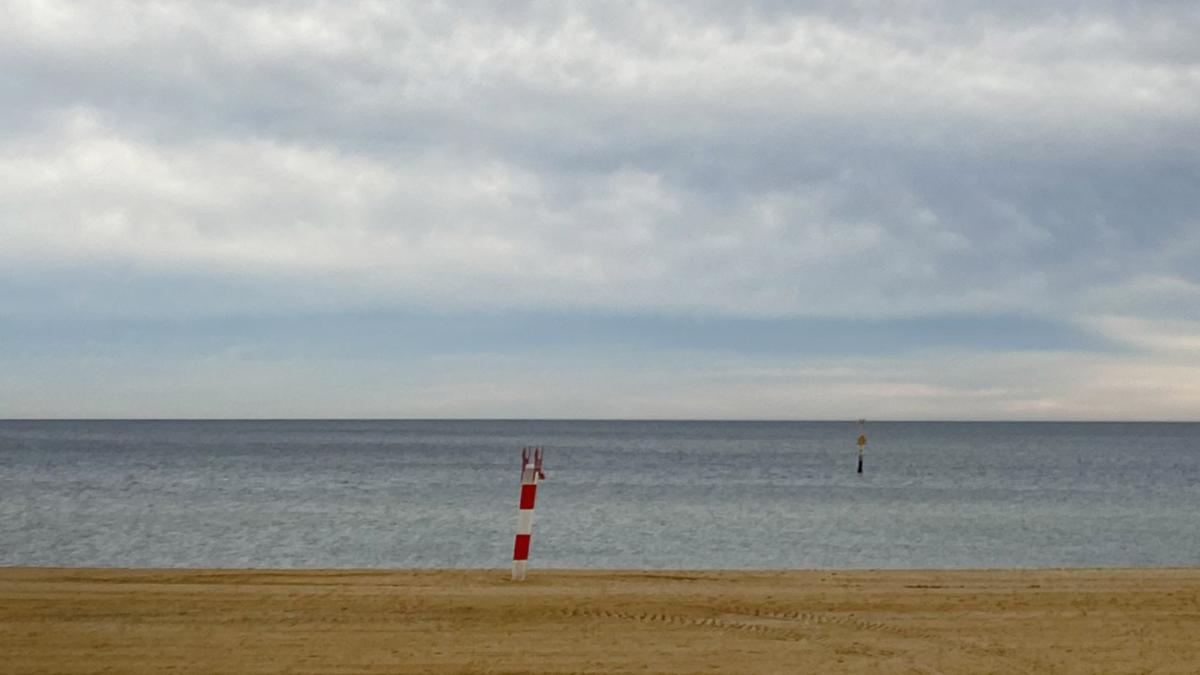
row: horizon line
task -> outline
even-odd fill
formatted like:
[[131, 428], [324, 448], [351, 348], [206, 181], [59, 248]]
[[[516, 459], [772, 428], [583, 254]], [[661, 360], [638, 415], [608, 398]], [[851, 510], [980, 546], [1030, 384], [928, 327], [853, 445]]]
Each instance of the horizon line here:
[[0, 422], [292, 422], [467, 422], [663, 422], [682, 423], [686, 422], [759, 423], [847, 423], [856, 424], [862, 419], [868, 424], [875, 423], [1011, 423], [1090, 424], [1200, 424], [1200, 419], [985, 419], [894, 418], [810, 418], [670, 418], [540, 417], [10, 417], [0, 417]]

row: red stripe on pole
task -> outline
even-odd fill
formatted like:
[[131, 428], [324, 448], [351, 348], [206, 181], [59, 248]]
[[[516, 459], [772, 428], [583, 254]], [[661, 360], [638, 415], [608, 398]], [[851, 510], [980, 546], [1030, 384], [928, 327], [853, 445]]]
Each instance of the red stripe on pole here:
[[518, 534], [515, 538], [515, 542], [513, 558], [514, 561], [523, 561], [528, 559], [531, 538], [531, 534]]
[[537, 485], [535, 484], [524, 484], [521, 488], [519, 508], [523, 510], [532, 509], [534, 508]]

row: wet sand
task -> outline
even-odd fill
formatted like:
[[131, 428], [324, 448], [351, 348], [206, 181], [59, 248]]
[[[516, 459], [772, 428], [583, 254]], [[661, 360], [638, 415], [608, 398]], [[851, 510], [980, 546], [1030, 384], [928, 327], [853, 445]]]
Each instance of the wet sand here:
[[0, 568], [0, 671], [7, 673], [560, 673], [564, 672], [713, 673], [1200, 673], [1200, 569], [1010, 571], [566, 572], [533, 569], [526, 583], [509, 582], [504, 571], [256, 571]]

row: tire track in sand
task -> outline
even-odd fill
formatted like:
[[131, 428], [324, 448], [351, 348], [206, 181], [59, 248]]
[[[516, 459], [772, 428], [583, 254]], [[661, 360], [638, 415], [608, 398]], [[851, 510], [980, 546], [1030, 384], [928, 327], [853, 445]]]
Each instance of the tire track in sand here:
[[759, 609], [738, 607], [726, 608], [708, 616], [699, 616], [658, 612], [630, 612], [582, 606], [561, 610], [564, 616], [623, 620], [754, 632], [791, 640], [819, 640], [823, 637], [808, 631], [800, 630], [804, 626], [823, 625], [869, 631], [885, 632], [901, 637], [927, 638], [931, 636], [883, 623], [864, 621], [849, 617], [811, 612], [770, 612]]
[[[816, 612], [792, 611], [770, 611], [759, 608], [736, 607], [714, 608], [718, 613], [707, 616], [700, 616], [658, 612], [631, 612], [582, 606], [560, 610], [560, 615], [570, 618], [587, 618], [620, 620], [746, 632], [787, 641], [828, 642], [828, 636], [804, 630], [803, 627], [820, 626], [886, 634], [898, 638], [934, 643], [984, 659], [992, 663], [999, 661], [1011, 663], [1011, 667], [1005, 670], [1015, 673], [1038, 673], [1046, 664], [1026, 658], [1010, 649], [983, 646], [949, 638], [926, 631], [907, 628], [877, 621], [869, 621], [848, 616]], [[909, 653], [905, 659], [914, 669], [930, 673], [939, 673], [935, 667], [915, 661]], [[886, 651], [878, 655], [894, 655], [896, 652]]]

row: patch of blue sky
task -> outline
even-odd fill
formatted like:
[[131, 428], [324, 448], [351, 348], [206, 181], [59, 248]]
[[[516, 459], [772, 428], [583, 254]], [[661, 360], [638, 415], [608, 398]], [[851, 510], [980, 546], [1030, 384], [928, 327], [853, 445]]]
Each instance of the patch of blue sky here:
[[365, 314], [319, 314], [167, 320], [84, 319], [65, 317], [35, 321], [0, 321], [0, 335], [8, 356], [198, 354], [242, 350], [247, 358], [310, 356], [407, 359], [444, 354], [612, 353], [616, 351], [703, 351], [742, 355], [879, 356], [943, 349], [966, 351], [1112, 351], [1117, 346], [1069, 322], [1019, 315], [956, 315], [892, 319], [798, 318], [714, 318], [537, 312], [450, 314], [393, 312]]

